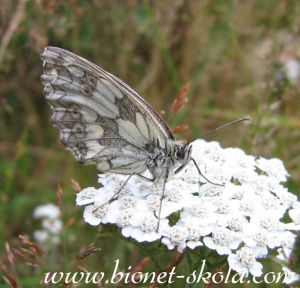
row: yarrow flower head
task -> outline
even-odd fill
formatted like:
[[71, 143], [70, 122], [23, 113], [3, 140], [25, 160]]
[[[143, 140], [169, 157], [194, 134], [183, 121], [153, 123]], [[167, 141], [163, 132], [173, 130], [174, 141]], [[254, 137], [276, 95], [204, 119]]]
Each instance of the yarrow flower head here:
[[59, 207], [51, 203], [39, 206], [34, 209], [33, 216], [36, 219], [42, 219], [42, 229], [34, 231], [34, 235], [35, 240], [41, 244], [47, 245], [60, 244], [61, 240], [59, 235], [62, 229], [61, 213]]
[[[107, 173], [99, 175], [99, 182], [104, 186], [100, 188], [86, 188], [77, 194], [77, 205], [86, 205], [84, 212], [84, 220], [92, 225], [111, 223], [119, 227], [123, 236], [132, 238], [139, 242], [147, 242], [160, 241], [170, 249], [176, 249], [181, 252], [187, 249], [195, 249], [203, 246], [215, 251], [220, 255], [228, 255], [228, 264], [233, 270], [248, 275], [258, 276], [262, 275], [263, 265], [257, 260], [267, 256], [272, 248], [281, 251], [291, 244], [288, 240], [294, 237], [293, 233], [300, 230], [300, 203], [294, 195], [283, 185], [289, 175], [280, 159], [272, 159], [256, 158], [237, 148], [221, 148], [217, 142], [207, 142], [203, 140], [196, 140], [192, 145], [192, 155], [204, 175], [213, 183], [208, 183], [198, 172], [192, 161], [179, 173], [170, 178], [165, 185], [165, 192], [162, 198], [163, 186], [161, 182], [151, 183], [139, 176], [133, 176], [116, 196], [116, 193], [125, 182], [128, 176]], [[290, 219], [287, 223], [284, 219]]]

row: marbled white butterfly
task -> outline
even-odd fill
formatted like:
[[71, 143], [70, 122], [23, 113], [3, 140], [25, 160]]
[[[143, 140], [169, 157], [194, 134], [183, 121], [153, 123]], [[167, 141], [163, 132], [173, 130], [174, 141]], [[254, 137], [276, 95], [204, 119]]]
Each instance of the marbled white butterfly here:
[[[54, 125], [58, 127], [61, 141], [72, 153], [79, 162], [86, 163], [95, 163], [100, 171], [130, 175], [122, 187], [126, 184], [132, 175], [138, 175], [152, 181], [163, 179], [164, 186], [169, 177], [179, 172], [192, 160], [196, 166], [200, 175], [204, 177], [195, 161], [191, 156], [192, 146], [188, 143], [184, 145], [177, 143], [170, 130], [158, 113], [140, 96], [123, 81], [83, 58], [63, 49], [54, 47], [47, 47], [41, 56], [43, 63], [43, 73], [41, 77], [46, 98], [53, 110], [52, 121]], [[147, 170], [151, 173], [152, 179], [140, 175]]]
[[170, 130], [156, 111], [139, 95], [121, 80], [92, 63], [68, 51], [54, 47], [47, 47], [42, 55], [44, 73], [41, 77], [44, 87], [45, 96], [53, 111], [52, 120], [53, 124], [58, 127], [62, 143], [70, 150], [77, 160], [83, 163], [96, 163], [99, 171], [132, 175], [142, 173], [149, 170], [154, 180], [158, 178], [166, 179], [174, 173], [178, 172], [191, 160], [191, 145], [182, 145], [176, 142]]

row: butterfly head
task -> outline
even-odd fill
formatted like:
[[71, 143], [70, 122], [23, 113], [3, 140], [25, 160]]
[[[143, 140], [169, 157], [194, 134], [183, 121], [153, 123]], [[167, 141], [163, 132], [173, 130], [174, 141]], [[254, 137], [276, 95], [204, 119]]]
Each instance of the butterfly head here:
[[173, 155], [173, 159], [177, 160], [180, 164], [180, 167], [174, 172], [177, 173], [183, 169], [188, 163], [191, 159], [191, 150], [192, 146], [188, 144], [184, 145], [178, 144], [177, 143], [174, 147]]

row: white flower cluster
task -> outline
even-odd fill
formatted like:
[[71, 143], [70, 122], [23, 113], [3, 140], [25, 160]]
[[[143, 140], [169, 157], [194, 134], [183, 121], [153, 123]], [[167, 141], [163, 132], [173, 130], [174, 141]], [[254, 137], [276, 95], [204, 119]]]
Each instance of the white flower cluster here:
[[35, 240], [41, 244], [60, 244], [60, 239], [59, 234], [62, 229], [62, 222], [60, 218], [61, 213], [60, 212], [59, 207], [51, 203], [47, 204], [36, 207], [33, 213], [33, 217], [37, 219], [42, 219], [42, 229], [34, 231], [34, 235]]
[[[84, 220], [92, 225], [96, 225], [109, 223], [117, 225], [121, 230], [123, 236], [133, 238], [139, 242], [160, 240], [170, 249], [176, 248], [180, 252], [187, 248], [193, 249], [203, 245], [214, 250], [220, 255], [228, 255], [228, 262], [231, 268], [238, 272], [258, 276], [262, 275], [262, 265], [256, 259], [266, 257], [271, 249], [277, 249], [291, 245], [295, 237], [292, 231], [300, 230], [300, 204], [297, 200], [296, 196], [289, 192], [282, 184], [289, 177], [281, 160], [275, 159], [256, 158], [245, 154], [242, 150], [235, 148], [222, 149], [217, 142], [207, 142], [203, 140], [196, 140], [193, 144], [193, 150], [192, 154], [206, 178], [214, 183], [225, 184], [221, 186], [208, 183], [201, 177], [192, 161], [179, 173], [168, 180], [162, 205], [159, 228], [157, 232], [158, 214], [162, 190], [162, 183], [150, 183], [137, 176], [133, 176], [121, 191], [117, 198], [111, 199], [125, 181], [128, 176], [109, 174], [101, 174], [98, 181], [102, 183], [102, 188], [86, 188], [77, 194], [77, 205], [86, 205], [84, 212]], [[290, 215], [289, 223], [284, 223], [282, 219], [284, 215]]]

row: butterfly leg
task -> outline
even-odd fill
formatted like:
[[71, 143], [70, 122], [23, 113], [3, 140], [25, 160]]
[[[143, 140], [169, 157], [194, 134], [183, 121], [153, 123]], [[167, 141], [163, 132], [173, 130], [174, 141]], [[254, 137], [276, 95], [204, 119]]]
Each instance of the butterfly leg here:
[[101, 207], [102, 207], [110, 203], [113, 199], [119, 195], [122, 189], [123, 189], [130, 179], [134, 174], [130, 175], [128, 177], [116, 192], [110, 199], [100, 206]]
[[202, 176], [208, 183], [219, 186], [226, 186], [223, 184], [215, 183], [206, 178], [202, 173], [194, 158], [191, 158], [191, 159], [196, 167], [197, 170], [200, 176]]
[[[160, 203], [158, 217], [157, 215], [158, 221], [156, 232], [157, 230], [158, 232], [160, 223], [160, 218], [162, 207], [162, 203], [164, 196], [165, 192], [165, 188], [166, 182], [168, 178], [167, 176], [164, 180], [163, 185], [163, 190], [162, 195], [160, 199]], [[143, 179], [149, 182], [153, 182], [157, 179], [153, 178], [149, 178], [144, 176], [140, 174], [136, 174], [136, 175], [141, 177]]]
[[160, 230], [159, 229], [161, 214], [162, 206], [162, 202], [164, 198], [165, 194], [165, 188], [168, 177], [167, 176], [164, 180], [163, 185], [163, 189], [162, 194], [160, 199], [160, 203], [158, 217], [157, 216], [158, 220], [157, 227], [156, 231]]
[[154, 182], [155, 180], [155, 178], [149, 178], [140, 174], [136, 174], [138, 173], [134, 174], [149, 182]]

